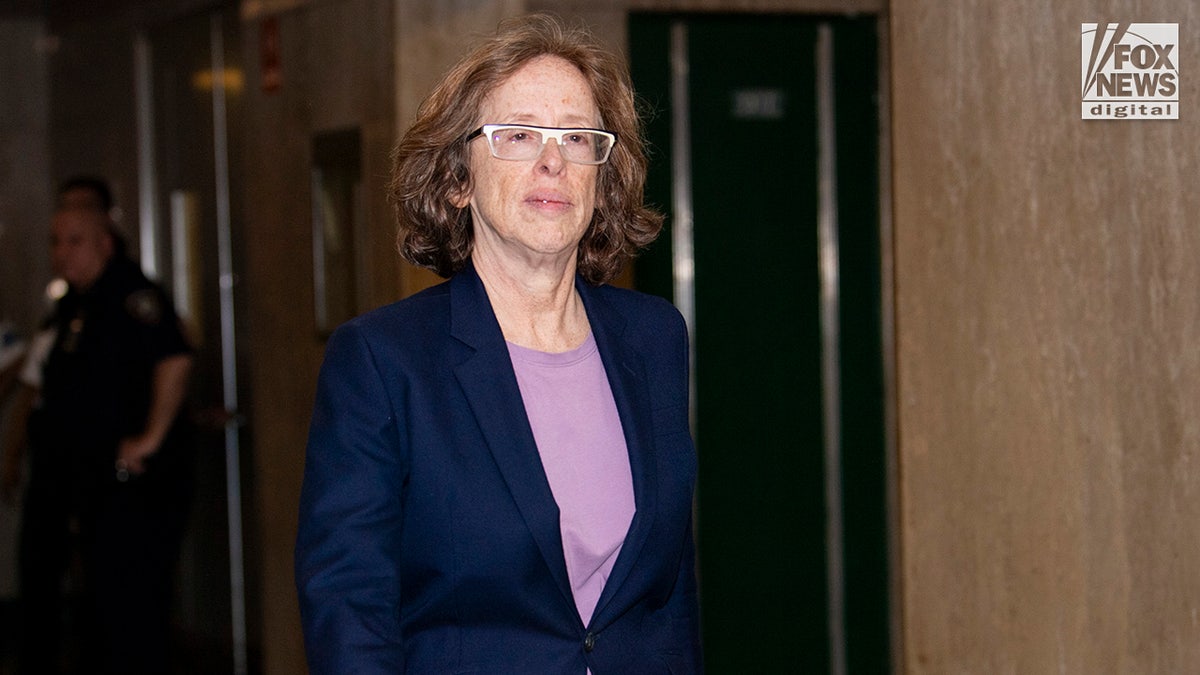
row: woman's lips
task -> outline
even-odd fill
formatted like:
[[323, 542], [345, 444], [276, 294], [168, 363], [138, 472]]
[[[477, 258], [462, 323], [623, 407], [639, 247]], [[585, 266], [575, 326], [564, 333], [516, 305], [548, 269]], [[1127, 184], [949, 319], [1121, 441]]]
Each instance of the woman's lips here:
[[571, 206], [570, 200], [565, 196], [557, 193], [537, 192], [526, 197], [525, 202], [536, 207], [544, 207], [563, 208]]

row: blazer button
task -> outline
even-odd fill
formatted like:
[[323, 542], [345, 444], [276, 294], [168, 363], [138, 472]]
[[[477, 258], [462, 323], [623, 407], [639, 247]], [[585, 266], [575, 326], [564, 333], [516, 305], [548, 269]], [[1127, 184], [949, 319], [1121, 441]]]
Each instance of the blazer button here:
[[584, 650], [589, 653], [593, 651], [594, 647], [595, 647], [596, 637], [594, 633], [589, 632], [585, 637], [584, 644]]

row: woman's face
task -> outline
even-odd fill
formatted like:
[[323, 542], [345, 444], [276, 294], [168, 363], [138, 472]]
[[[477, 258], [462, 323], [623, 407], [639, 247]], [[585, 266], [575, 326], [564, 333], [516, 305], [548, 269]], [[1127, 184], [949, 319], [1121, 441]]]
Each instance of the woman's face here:
[[[591, 220], [595, 206], [598, 166], [566, 162], [555, 141], [547, 141], [535, 159], [516, 161], [493, 158], [486, 139], [481, 137], [470, 141], [469, 156], [473, 190], [458, 200], [457, 207], [469, 206], [472, 211], [475, 241], [473, 256], [500, 256], [504, 260], [538, 265], [551, 261], [573, 265], [576, 249]], [[600, 126], [600, 115], [587, 82], [577, 67], [558, 57], [542, 56], [528, 62], [484, 99], [480, 114], [480, 124], [526, 124], [545, 127], [592, 128]]]

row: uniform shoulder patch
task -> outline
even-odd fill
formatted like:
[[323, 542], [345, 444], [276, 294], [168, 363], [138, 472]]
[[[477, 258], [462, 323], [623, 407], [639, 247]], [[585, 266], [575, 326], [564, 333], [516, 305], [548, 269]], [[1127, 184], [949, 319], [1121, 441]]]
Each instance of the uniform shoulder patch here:
[[125, 303], [126, 310], [133, 318], [146, 325], [156, 325], [161, 322], [163, 315], [163, 304], [158, 294], [152, 289], [144, 289], [133, 292], [127, 297]]

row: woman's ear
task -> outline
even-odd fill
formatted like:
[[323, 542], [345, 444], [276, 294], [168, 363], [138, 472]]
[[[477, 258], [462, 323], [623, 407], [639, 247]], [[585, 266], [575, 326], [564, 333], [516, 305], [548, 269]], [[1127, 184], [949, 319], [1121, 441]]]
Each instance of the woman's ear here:
[[448, 177], [452, 185], [447, 191], [448, 199], [453, 206], [458, 209], [467, 208], [473, 195], [473, 182], [470, 176], [469, 168], [464, 166], [452, 171]]
[[449, 194], [449, 200], [454, 207], [460, 209], [465, 208], [469, 205], [472, 194], [472, 187], [468, 184], [460, 184], [451, 190]]

